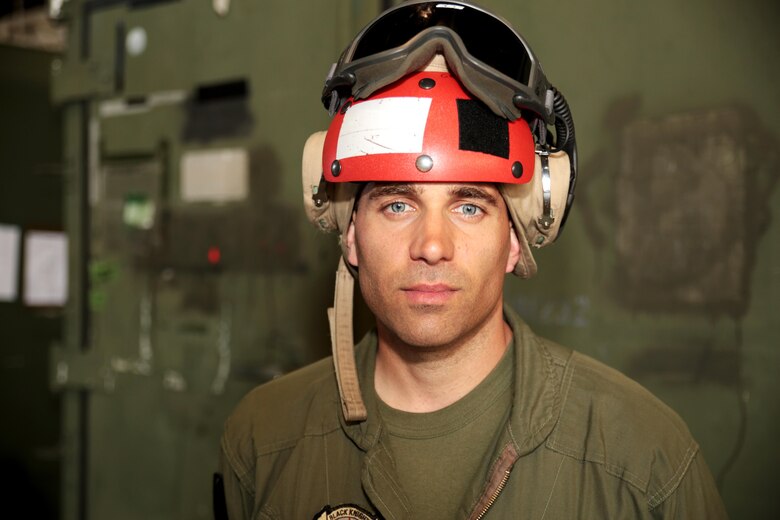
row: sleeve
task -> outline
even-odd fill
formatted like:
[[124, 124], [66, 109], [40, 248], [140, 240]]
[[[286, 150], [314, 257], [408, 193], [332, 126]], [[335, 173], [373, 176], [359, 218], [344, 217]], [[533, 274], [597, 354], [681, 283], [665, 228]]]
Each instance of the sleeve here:
[[705, 518], [709, 520], [729, 520], [726, 510], [711, 473], [706, 464], [700, 452], [698, 451], [676, 489], [662, 502], [653, 511], [653, 518], [661, 520], [676, 520], [700, 518]]
[[251, 520], [254, 507], [254, 493], [252, 489], [246, 486], [242, 480], [248, 473], [247, 471], [237, 467], [236, 460], [231, 454], [230, 447], [223, 435], [220, 452], [219, 463], [219, 473], [221, 474], [224, 488], [224, 496], [227, 513], [229, 520]]

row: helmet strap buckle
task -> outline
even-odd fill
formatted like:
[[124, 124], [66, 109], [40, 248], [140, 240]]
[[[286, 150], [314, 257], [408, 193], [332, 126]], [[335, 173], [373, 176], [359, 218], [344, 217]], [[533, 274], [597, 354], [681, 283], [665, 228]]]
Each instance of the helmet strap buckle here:
[[326, 203], [328, 202], [327, 187], [327, 182], [323, 176], [321, 176], [319, 184], [316, 186], [312, 185], [312, 199], [316, 207], [320, 208]]

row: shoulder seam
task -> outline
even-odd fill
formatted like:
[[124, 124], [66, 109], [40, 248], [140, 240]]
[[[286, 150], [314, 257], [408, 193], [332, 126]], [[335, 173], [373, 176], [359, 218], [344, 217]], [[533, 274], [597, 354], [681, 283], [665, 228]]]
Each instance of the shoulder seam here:
[[596, 464], [604, 468], [607, 473], [633, 486], [643, 493], [646, 493], [645, 484], [641, 478], [626, 469], [622, 467], [609, 464], [605, 460], [585, 457], [577, 450], [567, 448], [551, 441], [547, 443], [547, 448], [578, 461], [592, 464]]
[[662, 503], [676, 490], [686, 473], [698, 451], [698, 444], [693, 440], [687, 449], [682, 462], [670, 480], [657, 491], [648, 498], [648, 508], [652, 510]]
[[[256, 459], [262, 456], [268, 455], [288, 449], [296, 444], [303, 438], [308, 436], [325, 435], [341, 427], [337, 420], [333, 426], [329, 429], [314, 433], [306, 431], [308, 424], [302, 424], [302, 432], [299, 430], [295, 432], [293, 436], [280, 440], [275, 440], [263, 443], [259, 443], [259, 439], [254, 438], [255, 446], [254, 450]], [[309, 381], [311, 386], [318, 386], [324, 383], [334, 375], [329, 371]], [[306, 401], [310, 404], [320, 392], [319, 389], [312, 391], [312, 396]], [[313, 366], [309, 364], [306, 368]]]
[[[559, 358], [557, 350], [566, 349], [546, 338], [536, 336], [537, 341], [541, 347], [548, 355], [553, 364], [559, 367], [563, 367], [567, 366], [575, 351], [568, 349], [568, 356]], [[553, 346], [557, 348], [549, 348]]]
[[265, 456], [280, 452], [293, 447], [304, 438], [313, 437], [319, 437], [327, 435], [342, 428], [340, 424], [335, 424], [332, 428], [315, 433], [309, 432], [304, 432], [292, 438], [262, 445], [256, 449], [256, 459]]
[[[607, 473], [628, 483], [635, 487], [643, 493], [646, 493], [648, 483], [639, 476], [634, 474], [623, 467], [611, 465], [604, 459], [597, 459], [592, 457], [588, 457], [580, 450], [562, 445], [558, 439], [557, 430], [547, 439], [546, 446], [552, 450], [579, 461], [601, 465]], [[566, 369], [561, 386], [561, 395], [562, 401], [560, 417], [563, 417], [566, 412], [566, 407], [571, 384], [577, 367], [576, 358], [576, 351], [573, 351], [566, 365]]]
[[[229, 465], [231, 470], [236, 474], [239, 483], [245, 492], [254, 497], [255, 493], [251, 486], [245, 480], [250, 471], [242, 466], [234, 455], [227, 442], [224, 436], [221, 441], [222, 450], [226, 460]], [[241, 471], [238, 471], [240, 467]]]
[[271, 520], [282, 517], [277, 508], [266, 505], [257, 513], [258, 520], [266, 519]]

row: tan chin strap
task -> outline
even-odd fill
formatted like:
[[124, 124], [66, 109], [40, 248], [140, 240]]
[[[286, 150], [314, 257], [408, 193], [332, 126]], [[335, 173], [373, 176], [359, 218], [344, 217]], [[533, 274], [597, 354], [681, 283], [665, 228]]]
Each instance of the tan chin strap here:
[[343, 413], [346, 422], [358, 422], [367, 419], [367, 411], [362, 398], [355, 361], [353, 335], [353, 322], [352, 318], [353, 310], [354, 278], [347, 269], [345, 261], [341, 256], [337, 272], [334, 301], [334, 307], [328, 308], [328, 315], [330, 326], [333, 358]]

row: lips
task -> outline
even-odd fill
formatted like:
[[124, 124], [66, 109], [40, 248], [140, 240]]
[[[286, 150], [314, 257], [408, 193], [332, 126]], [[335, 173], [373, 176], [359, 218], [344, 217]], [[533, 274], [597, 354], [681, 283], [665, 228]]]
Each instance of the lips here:
[[414, 305], [442, 305], [449, 301], [460, 289], [446, 284], [415, 284], [401, 289], [410, 303]]

